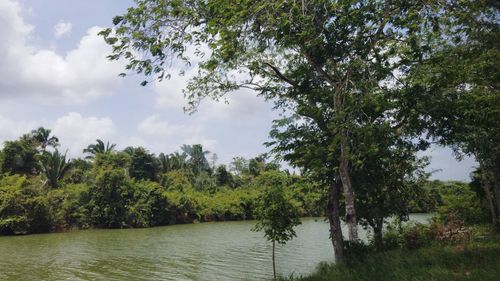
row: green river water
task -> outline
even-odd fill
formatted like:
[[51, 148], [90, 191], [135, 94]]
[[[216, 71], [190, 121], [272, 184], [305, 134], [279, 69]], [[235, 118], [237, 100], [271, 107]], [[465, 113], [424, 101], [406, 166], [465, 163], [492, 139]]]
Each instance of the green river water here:
[[[272, 278], [271, 246], [261, 234], [250, 231], [255, 222], [251, 221], [221, 222], [179, 225], [141, 229], [123, 229], [81, 230], [58, 233], [8, 237], [0, 237], [0, 280], [233, 280], [264, 280]], [[284, 246], [277, 247], [277, 272], [286, 276], [293, 274], [297, 275], [311, 273], [320, 261], [334, 261], [331, 243], [328, 238], [328, 225], [322, 218], [304, 218], [301, 225], [297, 227], [297, 237]], [[424, 222], [430, 216], [425, 214], [411, 215], [412, 220]], [[361, 236], [366, 240], [366, 232], [362, 231]]]

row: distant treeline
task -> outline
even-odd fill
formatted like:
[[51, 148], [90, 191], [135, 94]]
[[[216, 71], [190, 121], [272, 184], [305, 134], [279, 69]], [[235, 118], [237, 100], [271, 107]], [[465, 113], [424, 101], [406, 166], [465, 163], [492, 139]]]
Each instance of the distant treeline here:
[[322, 191], [316, 184], [304, 177], [281, 171], [278, 164], [266, 161], [265, 155], [249, 159], [235, 157], [229, 168], [207, 160], [209, 152], [203, 150], [202, 145], [183, 145], [180, 152], [156, 155], [141, 147], [129, 147], [121, 151], [116, 150], [115, 145], [98, 140], [84, 149], [85, 159], [68, 159], [56, 149], [59, 144], [57, 137], [51, 135], [49, 129], [39, 128], [13, 141], [6, 141], [0, 153], [0, 234], [19, 234], [47, 232], [73, 228], [111, 228], [144, 227], [201, 221], [252, 219], [254, 206], [261, 186], [279, 184], [286, 185], [289, 198], [295, 205], [302, 216], [318, 216], [322, 214]]
[[[265, 155], [249, 159], [235, 157], [229, 167], [208, 162], [208, 153], [201, 145], [183, 145], [180, 152], [156, 155], [141, 147], [129, 147], [121, 151], [116, 150], [115, 145], [98, 140], [84, 150], [86, 158], [68, 159], [56, 149], [60, 141], [47, 129], [39, 128], [13, 141], [6, 141], [0, 155], [0, 234], [23, 234], [56, 231], [73, 228], [112, 228], [147, 227], [199, 221], [238, 220], [252, 219], [257, 198], [264, 186], [284, 185], [289, 200], [295, 205], [301, 216], [321, 216], [325, 215], [326, 189], [305, 175], [297, 175], [281, 170], [279, 164], [267, 160]], [[434, 180], [417, 189], [408, 207], [408, 212], [434, 212], [455, 192], [476, 196], [466, 184], [455, 182], [445, 183]]]

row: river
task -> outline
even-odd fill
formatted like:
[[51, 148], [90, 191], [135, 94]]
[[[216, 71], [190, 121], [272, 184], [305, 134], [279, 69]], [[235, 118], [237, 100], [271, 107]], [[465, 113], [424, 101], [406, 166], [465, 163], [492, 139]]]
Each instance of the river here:
[[[250, 231], [255, 222], [251, 221], [237, 221], [178, 225], [140, 229], [113, 229], [81, 230], [58, 233], [8, 237], [0, 237], [0, 280], [149, 280], [264, 280], [272, 278], [271, 246], [261, 234]], [[284, 246], [277, 247], [277, 273], [287, 276], [291, 274], [299, 275], [312, 272], [320, 261], [334, 261], [331, 243], [328, 238], [328, 225], [322, 218], [304, 218], [301, 225], [296, 228], [297, 237]], [[429, 215], [420, 214], [411, 216], [412, 220], [425, 222]], [[361, 231], [361, 238], [366, 239], [366, 231]]]

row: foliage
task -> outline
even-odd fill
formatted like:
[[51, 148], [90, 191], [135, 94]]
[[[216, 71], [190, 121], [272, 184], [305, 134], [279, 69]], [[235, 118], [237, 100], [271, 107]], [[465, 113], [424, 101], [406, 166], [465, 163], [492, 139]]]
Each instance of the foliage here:
[[6, 141], [3, 148], [2, 153], [2, 165], [0, 169], [3, 173], [17, 174], [32, 175], [36, 173], [38, 169], [38, 162], [36, 158], [38, 153], [36, 147], [30, 139], [22, 136], [19, 140], [13, 141]]
[[33, 130], [31, 131], [30, 135], [33, 140], [37, 143], [41, 151], [45, 151], [47, 147], [52, 146], [50, 147], [56, 148], [59, 144], [59, 139], [55, 136], [51, 136], [51, 131], [52, 130], [41, 127], [37, 128], [39, 129]]
[[457, 184], [456, 185], [452, 192], [442, 195], [443, 204], [438, 207], [436, 215], [440, 221], [446, 222], [453, 217], [457, 217], [462, 220], [467, 224], [474, 224], [487, 221], [488, 217], [487, 209], [482, 205], [476, 193], [470, 190], [469, 186]]
[[44, 189], [34, 183], [37, 179], [29, 180], [23, 176], [14, 175], [3, 177], [0, 181], [0, 234], [20, 234], [44, 232], [51, 230], [51, 224], [47, 198], [44, 195]]
[[210, 171], [210, 167], [206, 155], [210, 153], [209, 151], [204, 151], [202, 145], [198, 144], [193, 145], [182, 145], [181, 149], [188, 157], [187, 164], [191, 166], [192, 170], [195, 175], [199, 174], [205, 171], [205, 172]]
[[499, 64], [500, 52], [499, 43], [500, 25], [498, 20], [499, 6], [491, 1], [458, 1], [442, 11], [439, 20], [440, 25], [449, 26], [430, 38], [426, 44], [434, 51], [411, 67], [403, 78], [405, 86], [398, 93], [398, 101], [401, 114], [406, 116], [406, 125], [419, 134], [432, 139], [437, 143], [451, 147], [459, 159], [466, 155], [474, 156], [480, 167], [482, 183], [494, 225], [500, 233], [500, 178], [499, 170], [500, 156], [500, 119]]
[[463, 247], [457, 244], [445, 245], [436, 244], [415, 250], [397, 249], [386, 252], [368, 254], [362, 262], [347, 266], [336, 264], [321, 263], [314, 272], [308, 276], [298, 276], [282, 279], [292, 281], [324, 281], [335, 280], [358, 281], [372, 281], [399, 280], [403, 281], [418, 280], [434, 280], [438, 281], [461, 280], [479, 281], [496, 280], [500, 272], [498, 265], [498, 257], [500, 253], [500, 237], [492, 235], [486, 231], [487, 227], [481, 227], [471, 240], [465, 243]]
[[52, 152], [44, 151], [40, 158], [40, 163], [41, 171], [45, 177], [50, 188], [59, 188], [59, 182], [65, 175], [68, 171], [70, 167], [71, 163], [66, 161], [66, 154], [62, 154], [56, 149]]
[[104, 169], [121, 169], [127, 172], [131, 164], [131, 158], [129, 154], [122, 152], [118, 152], [116, 153], [99, 153], [95, 155], [94, 162], [94, 166], [93, 164], [94, 169], [98, 171]]
[[233, 182], [233, 178], [231, 174], [227, 169], [225, 165], [220, 165], [216, 168], [215, 172], [215, 176], [216, 184], [219, 186], [232, 186]]
[[127, 206], [129, 205], [132, 195], [131, 182], [127, 178], [123, 170], [102, 170], [97, 174], [95, 184], [89, 187], [89, 201], [88, 205], [90, 217], [93, 225], [104, 227], [118, 228], [127, 226], [128, 219], [127, 214]]
[[182, 192], [185, 191], [193, 189], [193, 188], [190, 181], [186, 174], [182, 171], [173, 171], [166, 173], [162, 176], [160, 180], [160, 184], [164, 187], [168, 189]]
[[83, 154], [84, 153], [90, 154], [86, 157], [90, 159], [91, 159], [95, 157], [98, 154], [105, 154], [114, 151], [116, 144], [110, 144], [108, 141], [105, 145], [102, 140], [98, 139], [97, 139], [95, 144], [88, 145], [88, 147], [83, 150]]
[[313, 181], [309, 178], [297, 176], [290, 176], [290, 180], [291, 182], [287, 191], [293, 199], [297, 202], [300, 209], [300, 213], [306, 216], [320, 217], [325, 215], [325, 210], [324, 206], [327, 199], [327, 191], [325, 187]]
[[357, 194], [356, 198], [357, 214], [360, 222], [364, 227], [372, 227], [377, 248], [383, 249], [382, 234], [384, 222], [388, 217], [396, 217], [403, 220], [408, 218], [410, 201], [416, 199], [420, 188], [427, 178], [424, 168], [427, 164], [427, 158], [419, 159], [416, 155], [418, 147], [413, 144], [411, 140], [401, 137], [388, 126], [373, 125], [368, 128], [363, 128], [358, 134], [355, 141], [359, 141], [357, 163], [353, 168], [353, 184], [356, 188]]
[[279, 172], [271, 171], [260, 174], [257, 184], [262, 185], [262, 189], [257, 201], [257, 205], [255, 211], [255, 218], [257, 222], [252, 231], [263, 231], [267, 240], [272, 242], [272, 258], [274, 279], [276, 279], [275, 254], [275, 243], [284, 244], [296, 236], [294, 227], [300, 224], [298, 209], [296, 205], [286, 194], [284, 190], [286, 183], [286, 178]]
[[264, 183], [262, 192], [258, 199], [258, 204], [255, 211], [255, 218], [257, 219], [257, 223], [253, 230], [258, 231], [264, 231], [265, 237], [270, 241], [274, 241], [282, 244], [296, 236], [295, 232], [293, 228], [301, 222], [298, 219], [299, 215], [296, 206], [286, 195], [284, 189], [283, 177], [277, 173], [273, 172], [268, 172], [262, 177], [266, 180], [259, 181]]
[[156, 180], [157, 174], [160, 164], [155, 156], [151, 153], [150, 153], [145, 149], [141, 147], [128, 147], [123, 150], [130, 156], [129, 175], [133, 178], [139, 180], [150, 180], [152, 181]]

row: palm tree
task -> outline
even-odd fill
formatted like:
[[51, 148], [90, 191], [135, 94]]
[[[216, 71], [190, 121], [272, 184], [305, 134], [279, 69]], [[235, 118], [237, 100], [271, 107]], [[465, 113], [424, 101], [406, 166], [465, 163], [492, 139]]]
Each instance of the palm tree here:
[[41, 170], [47, 181], [48, 185], [52, 188], [59, 188], [59, 180], [61, 180], [70, 167], [70, 161], [66, 161], [66, 154], [61, 154], [56, 148], [54, 152], [44, 151], [40, 158], [40, 162]]
[[187, 154], [185, 153], [180, 154], [179, 152], [176, 152], [170, 155], [170, 164], [171, 170], [180, 170], [185, 168], [187, 163], [186, 164]]
[[164, 153], [160, 153], [158, 157], [158, 160], [160, 164], [160, 168], [162, 173], [165, 173], [171, 170], [172, 166], [172, 161], [169, 155], [165, 155]]
[[86, 157], [87, 158], [94, 158], [96, 154], [103, 153], [109, 153], [113, 151], [116, 146], [116, 144], [110, 144], [108, 141], [105, 145], [102, 140], [98, 139], [97, 138], [96, 143], [97, 144], [92, 144], [83, 150], [83, 153], [86, 153], [91, 154]]
[[52, 130], [41, 127], [37, 128], [39, 129], [33, 130], [32, 130], [30, 134], [32, 139], [38, 144], [41, 150], [41, 151], [45, 151], [48, 146], [57, 147], [59, 144], [59, 139], [55, 136], [51, 136], [51, 131]]
[[188, 155], [189, 157], [189, 164], [191, 164], [193, 168], [194, 172], [199, 173], [203, 170], [208, 170], [210, 166], [208, 161], [206, 157], [210, 152], [208, 151], [204, 151], [202, 145], [200, 144], [196, 144], [194, 145], [184, 145], [181, 147], [182, 151]]

